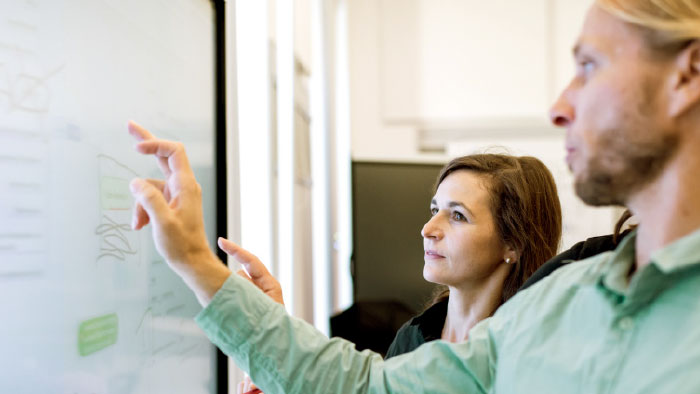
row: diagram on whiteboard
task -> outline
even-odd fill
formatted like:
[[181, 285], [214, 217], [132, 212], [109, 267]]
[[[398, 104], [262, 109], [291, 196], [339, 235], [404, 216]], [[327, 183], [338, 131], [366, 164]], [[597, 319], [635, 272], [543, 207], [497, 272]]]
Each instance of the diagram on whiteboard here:
[[[0, 316], [9, 317], [0, 324], [0, 393], [92, 394], [113, 393], [137, 394], [162, 393], [211, 394], [215, 389], [216, 351], [192, 319], [202, 309], [189, 289], [158, 254], [149, 227], [137, 232], [130, 228], [134, 201], [129, 190], [130, 179], [161, 176], [155, 161], [136, 152], [125, 125], [131, 118], [158, 132], [197, 148], [190, 157], [202, 186], [211, 190], [202, 202], [206, 218], [215, 218], [215, 109], [213, 10], [208, 0], [126, 2], [113, 0], [0, 0], [0, 300]], [[216, 220], [208, 219], [207, 228], [213, 246]]]
[[8, 17], [0, 25], [0, 278], [39, 277], [45, 272], [48, 235], [46, 231], [48, 224], [48, 162], [49, 146], [45, 128], [46, 114], [51, 104], [51, 90], [48, 82], [63, 69], [61, 65], [47, 69], [38, 56], [39, 48], [32, 34], [17, 34], [21, 32], [30, 32], [36, 29], [38, 21], [30, 20], [21, 21]]
[[130, 225], [132, 204], [132, 198], [129, 192], [128, 184], [131, 178], [137, 177], [137, 173], [124, 164], [109, 156], [100, 154], [98, 158], [99, 168], [99, 197], [101, 213], [101, 222], [94, 232], [100, 239], [100, 246], [97, 261], [113, 259], [120, 261], [125, 261], [136, 256], [138, 252], [139, 239], [137, 234], [132, 230]]

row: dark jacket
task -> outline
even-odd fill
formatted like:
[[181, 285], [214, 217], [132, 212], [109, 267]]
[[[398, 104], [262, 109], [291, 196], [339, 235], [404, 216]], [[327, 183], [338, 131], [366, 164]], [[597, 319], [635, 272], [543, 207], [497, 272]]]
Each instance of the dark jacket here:
[[569, 249], [555, 256], [543, 264], [521, 287], [519, 291], [526, 289], [553, 272], [559, 268], [569, 263], [582, 260], [594, 256], [603, 252], [614, 250], [617, 245], [623, 238], [629, 234], [632, 230], [626, 230], [619, 235], [616, 243], [613, 235], [609, 235], [589, 238], [576, 244]]
[[398, 355], [412, 351], [424, 343], [441, 338], [445, 320], [446, 320], [448, 299], [445, 299], [428, 308], [421, 314], [413, 318], [404, 324], [398, 331], [386, 354], [385, 359]]

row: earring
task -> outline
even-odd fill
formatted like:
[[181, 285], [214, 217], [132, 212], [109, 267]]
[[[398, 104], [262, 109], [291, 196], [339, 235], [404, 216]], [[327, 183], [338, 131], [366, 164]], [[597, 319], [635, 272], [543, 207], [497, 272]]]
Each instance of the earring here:
[[511, 259], [510, 258], [506, 258], [505, 262], [506, 264], [510, 264], [511, 263]]

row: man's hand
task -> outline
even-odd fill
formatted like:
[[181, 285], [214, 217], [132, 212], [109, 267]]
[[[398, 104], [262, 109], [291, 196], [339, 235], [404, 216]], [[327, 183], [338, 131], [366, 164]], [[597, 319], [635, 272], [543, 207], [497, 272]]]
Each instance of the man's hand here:
[[140, 153], [154, 155], [165, 177], [165, 181], [133, 179], [129, 187], [136, 201], [132, 226], [137, 231], [150, 222], [155, 243], [157, 250], [195, 293], [202, 305], [206, 305], [231, 273], [218, 259], [209, 248], [205, 234], [202, 210], [201, 189], [190, 166], [184, 147], [181, 143], [157, 139], [149, 131], [131, 121], [128, 125], [129, 133], [139, 141], [136, 148]]
[[279, 282], [272, 276], [261, 261], [257, 257], [233, 242], [223, 238], [218, 238], [218, 246], [230, 256], [243, 265], [245, 270], [239, 270], [237, 274], [248, 280], [261, 290], [277, 303], [284, 304], [281, 286]]
[[[272, 276], [261, 261], [257, 257], [230, 240], [220, 237], [218, 240], [219, 247], [242, 265], [244, 269], [237, 271], [237, 274], [248, 280], [262, 291], [273, 300], [278, 303], [284, 305], [282, 291], [280, 283]], [[237, 394], [264, 394], [253, 383], [247, 374], [244, 380], [240, 382], [237, 387]]]
[[237, 394], [263, 394], [255, 385], [246, 373], [244, 380], [239, 383], [237, 387]]

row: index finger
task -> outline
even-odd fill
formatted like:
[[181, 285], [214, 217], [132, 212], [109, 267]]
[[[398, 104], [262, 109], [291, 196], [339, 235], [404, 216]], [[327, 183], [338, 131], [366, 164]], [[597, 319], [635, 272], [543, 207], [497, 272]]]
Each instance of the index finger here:
[[150, 139], [138, 143], [136, 147], [139, 152], [145, 154], [150, 154], [167, 159], [168, 166], [171, 171], [190, 175], [193, 173], [184, 149], [184, 145], [181, 143], [171, 141], [156, 139]]
[[259, 279], [271, 275], [263, 263], [254, 255], [235, 243], [223, 237], [219, 237], [218, 242], [219, 247], [234, 258], [240, 263], [246, 266], [247, 272], [252, 279]]
[[149, 131], [142, 126], [133, 121], [129, 121], [128, 126], [129, 133], [138, 140], [141, 141], [153, 139], [155, 138]]
[[[128, 129], [129, 133], [139, 141], [152, 140], [156, 137], [150, 133], [147, 129], [133, 121], [129, 121], [128, 125]], [[167, 158], [157, 157], [157, 163], [159, 167], [167, 178], [170, 174], [170, 170], [168, 164]]]

